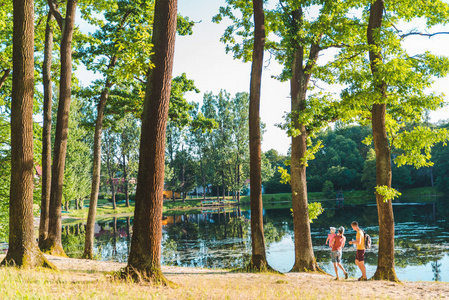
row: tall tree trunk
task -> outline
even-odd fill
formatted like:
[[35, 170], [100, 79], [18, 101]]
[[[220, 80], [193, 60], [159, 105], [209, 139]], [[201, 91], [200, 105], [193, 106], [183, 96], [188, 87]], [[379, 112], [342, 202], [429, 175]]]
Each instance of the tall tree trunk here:
[[[376, 92], [380, 94], [384, 103], [372, 105], [372, 129], [374, 145], [376, 156], [376, 185], [391, 187], [392, 174], [390, 150], [385, 122], [386, 112], [387, 84], [381, 77], [378, 70], [378, 64], [382, 63], [382, 55], [380, 51], [376, 51], [373, 49], [380, 49], [375, 35], [381, 31], [384, 8], [384, 0], [377, 0], [370, 6], [370, 14], [367, 35], [368, 44], [375, 47], [370, 48], [369, 54], [371, 71], [373, 76], [373, 82]], [[373, 278], [379, 280], [385, 280], [398, 281], [395, 271], [394, 262], [394, 219], [392, 205], [392, 201], [384, 201], [383, 196], [376, 193], [376, 198], [378, 211], [379, 233], [379, 242], [378, 263], [376, 271]]]
[[254, 45], [252, 59], [252, 65], [250, 85], [249, 124], [249, 140], [250, 162], [250, 195], [251, 217], [251, 241], [252, 249], [251, 262], [247, 268], [260, 271], [269, 268], [266, 258], [265, 243], [263, 225], [263, 207], [261, 185], [262, 185], [261, 176], [261, 147], [260, 124], [260, 100], [261, 80], [263, 64], [263, 55], [265, 43], [265, 34], [264, 17], [263, 0], [253, 0], [254, 24]]
[[124, 180], [125, 198], [126, 207], [130, 207], [129, 200], [128, 182], [128, 176], [126, 160], [126, 155], [124, 154], [122, 155], [123, 161], [123, 166]]
[[224, 164], [222, 161], [222, 168], [221, 172], [222, 178], [222, 199], [224, 202], [225, 198], [225, 181], [224, 168]]
[[240, 186], [240, 164], [238, 164], [237, 169], [237, 186], [238, 190], [237, 191], [237, 200], [239, 204], [240, 202], [240, 193], [241, 195]]
[[182, 182], [181, 186], [182, 196], [182, 202], [185, 203], [186, 196], [185, 183], [185, 161], [183, 161], [182, 168], [181, 173], [182, 171], [181, 177], [182, 175]]
[[50, 11], [47, 17], [47, 21], [45, 34], [45, 38], [43, 70], [43, 85], [44, 89], [43, 118], [42, 149], [42, 184], [41, 205], [41, 209], [39, 229], [39, 246], [42, 247], [44, 241], [48, 238], [49, 216], [50, 190], [51, 186], [51, 147], [52, 97], [51, 65], [52, 63], [53, 37], [53, 30], [50, 23], [53, 17]]
[[11, 71], [11, 69], [6, 69], [2, 71], [3, 73], [2, 77], [0, 79], [0, 89], [1, 89], [9, 75]]
[[[295, 262], [291, 272], [319, 271], [314, 255], [313, 250], [308, 209], [307, 187], [306, 176], [306, 165], [303, 161], [307, 150], [307, 141], [308, 133], [304, 125], [298, 122], [298, 116], [305, 108], [306, 93], [310, 79], [310, 72], [318, 57], [319, 48], [318, 44], [311, 44], [308, 63], [304, 68], [303, 63], [305, 50], [303, 46], [297, 43], [292, 62], [291, 97], [291, 106], [293, 125], [296, 130], [299, 130], [300, 134], [296, 136], [292, 136], [291, 153], [291, 178], [292, 200], [295, 247]], [[292, 16], [299, 28], [302, 25], [303, 13], [301, 8], [293, 12]]]
[[67, 147], [68, 125], [71, 100], [72, 54], [72, 41], [74, 26], [77, 0], [67, 0], [66, 15], [65, 19], [61, 20], [61, 16], [55, 9], [55, 4], [48, 0], [53, 14], [57, 20], [62, 32], [60, 48], [60, 56], [61, 64], [60, 77], [59, 100], [56, 126], [52, 169], [49, 214], [49, 228], [48, 237], [42, 244], [41, 249], [50, 254], [55, 255], [66, 256], [61, 243], [61, 212], [62, 194], [66, 153]]
[[[113, 84], [109, 79], [107, 79], [103, 90], [100, 96], [100, 100], [97, 106], [97, 116], [95, 128], [94, 139], [93, 171], [92, 178], [91, 191], [88, 216], [86, 226], [85, 245], [83, 254], [83, 258], [92, 259], [93, 257], [94, 229], [100, 182], [101, 168], [101, 152], [102, 130], [104, 115], [104, 110], [109, 94], [109, 90]], [[108, 69], [112, 69], [116, 64], [117, 58], [114, 56], [111, 60], [108, 66]]]
[[116, 193], [114, 180], [115, 179], [111, 178], [111, 199], [113, 207], [113, 210], [116, 210]]
[[202, 177], [203, 191], [203, 200], [206, 200], [206, 191], [207, 187], [206, 184], [206, 180], [204, 168], [202, 160], [202, 155], [200, 158], [200, 165]]
[[34, 0], [13, 0], [13, 63], [11, 117], [11, 174], [9, 220], [9, 250], [1, 265], [13, 265], [28, 268], [39, 266], [55, 267], [48, 262], [39, 250], [35, 240], [33, 214], [33, 191], [34, 187], [33, 164], [33, 120], [34, 74]]
[[142, 127], [138, 179], [135, 203], [135, 214], [131, 250], [124, 276], [130, 273], [133, 278], [165, 284], [169, 283], [162, 274], [161, 269], [162, 210], [163, 202], [165, 149], [165, 137], [171, 86], [177, 16], [177, 0], [156, 0], [155, 7], [152, 43], [154, 44], [152, 60], [154, 68], [149, 69], [148, 74], [144, 108], [142, 115]]
[[106, 159], [107, 167], [109, 178], [111, 189], [111, 199], [114, 211], [116, 208], [116, 200], [115, 196], [116, 192], [115, 190], [114, 175], [115, 172], [114, 172], [111, 161], [111, 157], [110, 148], [111, 146], [108, 140], [106, 150]]

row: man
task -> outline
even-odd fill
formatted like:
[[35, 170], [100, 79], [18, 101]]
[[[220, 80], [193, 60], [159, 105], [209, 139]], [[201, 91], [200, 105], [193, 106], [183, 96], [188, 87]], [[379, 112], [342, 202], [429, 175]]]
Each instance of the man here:
[[357, 280], [362, 281], [367, 281], [366, 270], [364, 263], [365, 249], [365, 239], [363, 231], [359, 228], [358, 223], [359, 222], [353, 221], [351, 224], [352, 229], [357, 232], [356, 233], [356, 240], [354, 241], [349, 241], [349, 244], [358, 246], [357, 247], [357, 249], [355, 262], [357, 266], [358, 266], [362, 273], [362, 276]]

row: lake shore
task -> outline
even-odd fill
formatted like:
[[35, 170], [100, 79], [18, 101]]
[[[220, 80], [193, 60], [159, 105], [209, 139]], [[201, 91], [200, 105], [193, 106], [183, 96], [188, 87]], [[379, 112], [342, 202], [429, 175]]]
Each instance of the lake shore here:
[[13, 268], [0, 268], [0, 288], [2, 292], [2, 297], [8, 298], [81, 299], [191, 299], [345, 299], [349, 297], [357, 299], [449, 299], [449, 283], [427, 282], [405, 282], [398, 283], [383, 281], [377, 281], [359, 282], [354, 278], [334, 280], [334, 276], [309, 273], [290, 273], [283, 275], [244, 273], [235, 273], [224, 270], [163, 266], [162, 270], [168, 279], [180, 286], [176, 288], [168, 288], [141, 284], [129, 283], [115, 279], [111, 274], [125, 267], [125, 263], [108, 262], [46, 256], [57, 266], [60, 271], [52, 271], [43, 269], [33, 270], [20, 270]]

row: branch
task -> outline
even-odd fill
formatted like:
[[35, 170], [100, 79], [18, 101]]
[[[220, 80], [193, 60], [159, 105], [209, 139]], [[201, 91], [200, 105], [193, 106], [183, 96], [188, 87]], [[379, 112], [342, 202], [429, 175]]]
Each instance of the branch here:
[[321, 49], [319, 45], [320, 40], [321, 42], [322, 34], [320, 34], [319, 38], [318, 36], [318, 41], [316, 42], [311, 45], [308, 59], [304, 72], [306, 73], [310, 72], [315, 65], [318, 58], [318, 55]]
[[429, 38], [436, 35], [445, 34], [449, 34], [449, 32], [444, 32], [428, 33], [415, 32], [411, 32], [406, 34], [400, 35], [400, 38], [404, 38], [409, 36], [416, 35], [429, 37]]
[[0, 79], [0, 88], [1, 88], [9, 75], [11, 71], [11, 69], [7, 69], [3, 70], [4, 74], [3, 75]]
[[146, 83], [146, 81], [136, 76], [134, 76], [134, 80], [135, 79], [144, 84]]
[[55, 18], [61, 30], [62, 30], [64, 19], [55, 1], [54, 3], [53, 0], [47, 0], [47, 2], [49, 6], [51, 12]]

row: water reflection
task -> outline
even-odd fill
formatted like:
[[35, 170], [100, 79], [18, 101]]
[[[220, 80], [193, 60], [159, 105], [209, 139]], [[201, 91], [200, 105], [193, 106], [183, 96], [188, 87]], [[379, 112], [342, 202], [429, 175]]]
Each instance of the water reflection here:
[[[237, 208], [229, 210], [213, 210], [187, 215], [164, 215], [163, 224], [162, 255], [162, 264], [169, 265], [214, 268], [231, 268], [244, 266], [249, 260], [251, 248], [250, 238], [249, 211], [241, 211]], [[404, 280], [449, 281], [449, 210], [443, 202], [436, 204], [394, 206], [396, 239], [396, 270], [399, 278]], [[377, 242], [378, 238], [377, 211], [375, 206], [360, 206], [341, 209], [327, 209], [311, 226], [315, 255], [320, 266], [328, 272], [333, 274], [329, 247], [325, 245], [329, 227], [345, 226], [347, 239], [355, 239], [355, 233], [350, 228], [351, 221], [357, 220], [362, 228], [370, 234], [373, 240], [373, 247], [366, 253], [366, 263], [368, 276], [373, 276], [377, 263]], [[293, 227], [290, 209], [265, 209], [264, 214], [264, 224], [268, 260], [271, 266], [282, 272], [289, 271], [294, 262]], [[126, 262], [129, 254], [133, 219], [129, 217], [99, 221], [95, 228], [95, 253], [100, 260]], [[65, 225], [63, 242], [70, 256], [81, 256], [84, 243], [84, 224]], [[356, 249], [348, 245], [343, 249], [343, 263], [352, 277], [360, 275], [354, 263]]]

